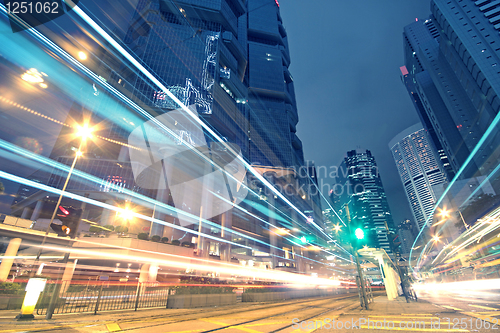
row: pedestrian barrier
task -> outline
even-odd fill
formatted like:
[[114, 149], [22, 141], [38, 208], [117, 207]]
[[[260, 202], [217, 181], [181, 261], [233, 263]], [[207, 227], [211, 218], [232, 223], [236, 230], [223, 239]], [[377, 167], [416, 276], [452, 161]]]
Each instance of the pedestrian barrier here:
[[156, 307], [166, 307], [167, 303], [169, 288], [155, 283], [136, 283], [132, 284], [124, 283], [116, 283], [114, 284], [104, 281], [96, 285], [92, 286], [78, 285], [74, 285], [67, 288], [61, 288], [61, 290], [67, 289], [52, 300], [55, 286], [55, 284], [48, 284], [40, 297], [36, 307], [36, 313], [39, 315], [46, 314], [51, 301], [55, 303], [54, 314], [66, 313], [93, 312], [111, 310], [132, 309]]

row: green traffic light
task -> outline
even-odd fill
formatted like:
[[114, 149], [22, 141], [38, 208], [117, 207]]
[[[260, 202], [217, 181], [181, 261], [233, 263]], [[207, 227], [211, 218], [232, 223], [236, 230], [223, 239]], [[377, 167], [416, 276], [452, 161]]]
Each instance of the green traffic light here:
[[360, 239], [364, 239], [364, 232], [361, 228], [357, 228], [355, 231], [355, 234], [356, 238], [362, 240]]

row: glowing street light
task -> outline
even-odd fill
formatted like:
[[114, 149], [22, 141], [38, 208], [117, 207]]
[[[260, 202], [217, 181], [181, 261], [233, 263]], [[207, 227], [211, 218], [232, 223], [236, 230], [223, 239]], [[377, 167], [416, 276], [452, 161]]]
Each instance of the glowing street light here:
[[334, 228], [335, 231], [338, 232], [341, 230], [341, 227], [338, 223]]
[[439, 213], [442, 218], [446, 218], [449, 217], [449, 211], [445, 209], [441, 209]]
[[93, 135], [93, 128], [89, 128], [88, 124], [87, 123], [82, 126], [78, 125], [77, 128], [76, 136], [81, 137], [82, 141], [84, 141], [87, 139], [91, 138]]
[[117, 213], [119, 217], [127, 221], [133, 219], [134, 215], [134, 211], [126, 207], [127, 208], [120, 209]]
[[78, 51], [78, 56], [80, 60], [86, 60], [87, 58], [87, 56], [84, 52], [80, 51], [79, 53]]
[[[127, 232], [129, 231], [130, 227], [130, 222], [134, 217], [135, 212], [127, 206], [125, 208], [121, 208], [118, 212], [117, 210], [117, 216], [121, 218], [125, 221], [127, 222]], [[126, 231], [122, 230], [122, 232], [124, 232]]]
[[435, 241], [433, 242], [439, 242], [440, 238], [438, 235], [435, 235], [431, 238]]

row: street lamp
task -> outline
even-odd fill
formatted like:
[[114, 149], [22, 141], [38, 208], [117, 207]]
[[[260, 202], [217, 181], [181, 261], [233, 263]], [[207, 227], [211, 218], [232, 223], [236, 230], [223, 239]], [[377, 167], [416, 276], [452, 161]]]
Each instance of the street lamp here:
[[449, 211], [445, 209], [440, 209], [440, 213], [438, 214], [440, 214], [442, 218], [446, 218], [449, 217]]
[[124, 207], [126, 208], [122, 208], [118, 211], [117, 212], [118, 217], [119, 217], [126, 221], [127, 223], [127, 232], [129, 231], [130, 227], [130, 220], [132, 220], [134, 216], [134, 211], [127, 206]]
[[73, 161], [67, 176], [56, 205], [55, 207], [48, 226], [35, 260], [35, 264], [38, 261], [41, 255], [47, 236], [50, 231], [51, 225], [56, 215], [63, 197], [65, 191], [77, 161], [79, 157], [83, 155], [82, 151], [81, 151], [86, 140], [87, 139], [92, 137], [93, 129], [88, 127], [88, 124], [84, 124], [83, 126], [78, 125], [75, 135], [80, 138], [80, 144], [78, 149], [75, 154]]
[[438, 235], [435, 235], [431, 238], [435, 241], [433, 242], [439, 242], [440, 238]]

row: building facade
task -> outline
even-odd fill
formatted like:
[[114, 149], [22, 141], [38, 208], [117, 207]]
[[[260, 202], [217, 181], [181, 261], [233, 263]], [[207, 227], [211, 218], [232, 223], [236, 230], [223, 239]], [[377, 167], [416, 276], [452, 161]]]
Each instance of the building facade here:
[[447, 183], [445, 173], [439, 157], [432, 144], [430, 137], [425, 129], [422, 128], [420, 124], [416, 124], [400, 133], [391, 140], [389, 144], [402, 183], [415, 221], [419, 230], [424, 226], [428, 218], [432, 215], [435, 204], [439, 198], [436, 195], [434, 188]]
[[[458, 172], [492, 124], [500, 108], [500, 81], [498, 81], [500, 60], [500, 37], [499, 33], [500, 5], [497, 1], [487, 0], [474, 1], [454, 0], [432, 0], [431, 5], [431, 16], [424, 20], [418, 20], [404, 28], [405, 65], [402, 69], [402, 77], [425, 127], [438, 148], [442, 147], [454, 172]], [[461, 178], [470, 178], [488, 174], [495, 169], [500, 153], [498, 148], [500, 141], [498, 130], [494, 129], [485, 142], [474, 155], [461, 174]]]
[[[199, 217], [182, 226], [176, 209], [192, 214], [189, 204], [190, 194], [179, 200], [174, 199], [172, 188], [142, 188], [134, 176], [130, 152], [130, 134], [152, 115], [155, 119], [179, 109], [179, 105], [142, 73], [108, 50], [96, 48], [96, 65], [92, 69], [98, 77], [136, 104], [149, 117], [141, 117], [126, 109], [122, 100], [116, 101], [98, 83], [89, 85], [91, 89], [84, 100], [75, 102], [58, 115], [58, 124], [82, 124], [85, 118], [98, 127], [84, 149], [85, 154], [76, 164], [66, 190], [103, 204], [93, 208], [67, 197], [62, 203], [84, 209], [83, 219], [102, 225], [114, 225], [125, 223], [111, 207], [134, 207], [143, 214], [165, 222], [135, 221], [130, 228], [135, 233], [143, 232], [189, 243], [201, 242], [193, 236], [199, 232], [207, 235], [201, 250], [206, 255], [225, 257], [226, 261], [238, 259], [268, 267], [305, 272], [318, 267], [319, 259], [307, 264], [306, 256], [313, 257], [319, 254], [309, 253], [276, 233], [284, 228], [295, 231], [300, 237], [316, 233], [323, 227], [318, 192], [314, 189], [316, 173], [313, 166], [304, 166], [302, 145], [294, 131], [298, 120], [292, 78], [288, 70], [290, 62], [286, 35], [279, 12], [279, 4], [273, 0], [218, 0], [214, 1], [186, 0], [178, 1], [140, 0], [122, 41], [135, 58], [182, 103], [193, 108], [200, 119], [224, 140], [240, 147], [243, 158], [287, 198], [284, 202], [257, 179], [248, 182], [251, 191], [238, 208], [213, 216], [202, 226]], [[50, 217], [58, 197], [22, 184], [17, 198], [11, 207], [12, 214], [34, 219]], [[74, 132], [74, 126], [62, 126], [54, 135], [55, 139], [50, 159], [62, 165], [71, 165], [80, 140], [67, 141]], [[68, 171], [46, 167], [36, 171], [31, 178], [51, 187], [62, 189]], [[201, 135], [185, 132], [181, 139], [190, 144], [201, 138], [211, 148], [214, 137], [200, 129]], [[313, 216], [317, 229], [296, 213], [289, 203]], [[303, 169], [308, 171], [305, 176], [293, 171]], [[214, 241], [214, 236], [229, 242]]]

